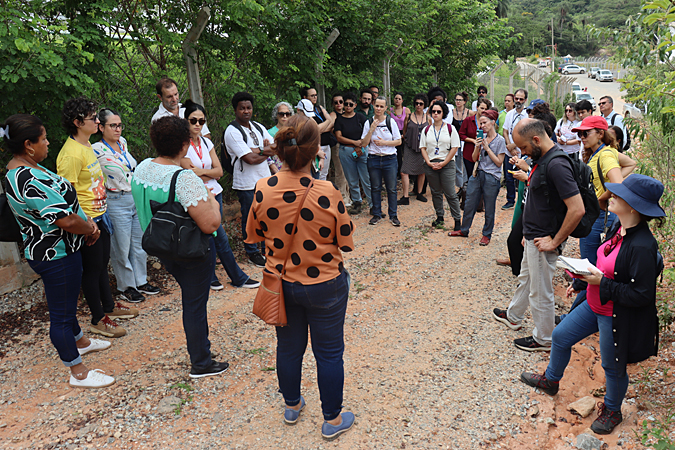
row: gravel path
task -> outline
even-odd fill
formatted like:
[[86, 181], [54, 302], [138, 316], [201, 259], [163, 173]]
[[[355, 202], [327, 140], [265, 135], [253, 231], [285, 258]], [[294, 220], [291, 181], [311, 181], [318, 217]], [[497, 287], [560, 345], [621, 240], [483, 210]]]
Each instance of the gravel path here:
[[[282, 424], [283, 403], [275, 382], [275, 332], [250, 313], [254, 291], [231, 288], [212, 293], [209, 305], [210, 336], [214, 354], [232, 364], [225, 375], [190, 381], [177, 285], [170, 277], [160, 282], [167, 295], [151, 297], [139, 306], [142, 316], [124, 323], [129, 335], [113, 342], [112, 349], [85, 357], [88, 367], [103, 369], [117, 378], [117, 384], [105, 390], [85, 391], [69, 388], [67, 374], [49, 340], [43, 311], [2, 344], [0, 366], [0, 448], [22, 449], [35, 448], [271, 449], [385, 449], [570, 448], [571, 436], [551, 434], [543, 416], [563, 417], [561, 405], [517, 381], [521, 370], [544, 368], [549, 355], [515, 350], [511, 340], [531, 333], [532, 321], [527, 319], [523, 331], [513, 332], [489, 317], [492, 307], [506, 307], [517, 285], [508, 268], [496, 266], [493, 259], [506, 255], [506, 239], [510, 229], [511, 211], [499, 211], [491, 245], [478, 247], [484, 215], [478, 214], [469, 239], [449, 238], [446, 231], [428, 228], [434, 214], [431, 204], [412, 200], [410, 206], [399, 206], [400, 228], [393, 228], [387, 220], [370, 227], [366, 214], [355, 218], [355, 252], [345, 255], [352, 284], [346, 322], [345, 385], [345, 408], [357, 414], [355, 428], [332, 443], [320, 439], [321, 414], [313, 353], [308, 349], [304, 364], [303, 393], [308, 403], [296, 427]], [[44, 301], [40, 283], [3, 298], [0, 312], [35, 308]], [[574, 436], [592, 423], [593, 415], [576, 423]], [[621, 426], [613, 441], [633, 434], [629, 426]], [[601, 370], [592, 350], [580, 354]], [[79, 323], [88, 323], [85, 307]], [[257, 273], [253, 266], [244, 265], [245, 272]], [[633, 448], [627, 440], [621, 448]]]

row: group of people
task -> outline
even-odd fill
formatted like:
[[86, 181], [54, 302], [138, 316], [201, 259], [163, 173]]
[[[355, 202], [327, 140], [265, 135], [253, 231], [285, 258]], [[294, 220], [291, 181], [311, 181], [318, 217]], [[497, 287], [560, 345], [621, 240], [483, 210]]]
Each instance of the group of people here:
[[[486, 212], [480, 245], [489, 245], [494, 226], [496, 202], [503, 178], [508, 198], [502, 209], [515, 211], [508, 243], [510, 259], [497, 262], [511, 266], [520, 283], [507, 310], [495, 308], [491, 316], [514, 330], [521, 330], [525, 312], [530, 306], [535, 326], [531, 336], [514, 340], [517, 349], [552, 352], [546, 374], [522, 373], [521, 380], [554, 396], [569, 359], [571, 345], [600, 330], [602, 362], [607, 378], [607, 394], [592, 429], [606, 434], [622, 421], [620, 407], [627, 385], [626, 365], [656, 354], [658, 338], [655, 299], [658, 247], [646, 223], [666, 215], [658, 204], [664, 186], [652, 178], [632, 173], [636, 163], [623, 153], [628, 135], [611, 110], [612, 98], [602, 97], [601, 116], [593, 116], [590, 103], [566, 104], [564, 117], [556, 121], [548, 104], [536, 98], [526, 107], [528, 93], [524, 88], [506, 96], [502, 112], [494, 108], [483, 85], [471, 109], [468, 94], [459, 92], [450, 106], [442, 88], [415, 95], [412, 110], [404, 106], [403, 94], [397, 93], [391, 106], [373, 85], [356, 95], [349, 92], [332, 95], [332, 113], [317, 103], [316, 89], [302, 88], [297, 106], [281, 101], [272, 110], [272, 129], [252, 120], [255, 97], [245, 91], [234, 94], [231, 104], [236, 118], [225, 128], [220, 159], [210, 138], [205, 107], [189, 100], [181, 105], [176, 82], [164, 77], [155, 86], [161, 103], [148, 131], [158, 157], [137, 163], [122, 136], [122, 116], [107, 107], [97, 111], [92, 101], [82, 98], [67, 101], [62, 111], [63, 125], [70, 136], [57, 157], [57, 174], [40, 165], [48, 153], [47, 131], [38, 117], [24, 114], [11, 115], [0, 128], [0, 135], [13, 155], [6, 178], [8, 200], [21, 229], [27, 261], [43, 279], [50, 313], [50, 337], [64, 365], [71, 369], [71, 386], [92, 388], [110, 386], [115, 380], [100, 370], [89, 370], [80, 358], [87, 353], [108, 349], [111, 342], [85, 337], [75, 316], [80, 286], [92, 313], [90, 332], [117, 338], [127, 333], [114, 319], [137, 317], [139, 311], [114, 302], [109, 286], [107, 264], [110, 259], [120, 292], [132, 303], [160, 291], [147, 282], [147, 257], [140, 242], [153, 217], [152, 204], [166, 203], [171, 192], [210, 242], [208, 254], [198, 261], [160, 260], [180, 285], [184, 326], [193, 379], [223, 373], [230, 365], [212, 359], [208, 334], [207, 304], [210, 290], [224, 289], [215, 272], [217, 254], [235, 288], [257, 288], [261, 283], [250, 278], [236, 262], [221, 222], [223, 187], [217, 182], [227, 169], [240, 202], [246, 253], [251, 264], [282, 276], [288, 325], [277, 329], [277, 375], [285, 404], [284, 423], [296, 424], [305, 405], [300, 386], [303, 356], [311, 334], [323, 412], [322, 437], [331, 440], [353, 427], [354, 414], [342, 411], [344, 326], [350, 281], [342, 253], [354, 250], [352, 216], [370, 205], [370, 226], [388, 217], [393, 226], [401, 226], [396, 207], [409, 205], [411, 175], [417, 200], [425, 203], [424, 188], [429, 185], [436, 217], [431, 226], [443, 227], [446, 199], [455, 225], [449, 236], [467, 237], [477, 211]], [[581, 253], [599, 268], [571, 285], [567, 295], [578, 294], [569, 315], [555, 317], [552, 281], [558, 256], [585, 212], [575, 173], [576, 163], [590, 165], [597, 199], [604, 210], [580, 245]], [[403, 196], [397, 199], [397, 174], [403, 183]], [[382, 184], [387, 193], [387, 212], [382, 210]], [[90, 145], [90, 136], [99, 133], [99, 141]], [[326, 181], [333, 165], [334, 182]]]

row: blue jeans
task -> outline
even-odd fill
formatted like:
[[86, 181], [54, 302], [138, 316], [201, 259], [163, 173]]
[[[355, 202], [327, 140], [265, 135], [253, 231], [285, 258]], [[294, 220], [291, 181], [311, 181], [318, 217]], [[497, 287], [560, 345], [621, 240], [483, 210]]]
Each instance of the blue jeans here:
[[76, 316], [83, 268], [81, 253], [78, 251], [62, 258], [50, 261], [39, 261], [27, 260], [30, 266], [42, 279], [49, 309], [50, 331], [50, 338], [64, 365], [70, 367], [80, 364], [82, 360], [75, 344], [83, 335]]
[[492, 175], [481, 170], [477, 170], [476, 176], [471, 176], [468, 183], [467, 194], [464, 211], [461, 230], [463, 234], [468, 236], [474, 217], [482, 196], [484, 200], [485, 216], [485, 223], [483, 228], [482, 235], [490, 238], [494, 228], [496, 200], [500, 189], [500, 181]]
[[[214, 266], [214, 256], [206, 255], [202, 260], [189, 262], [161, 259], [162, 263], [170, 274], [174, 277], [181, 289], [182, 313], [182, 320], [187, 343], [187, 347], [192, 367], [199, 369], [207, 369], [212, 363], [211, 357], [207, 313], [207, 304], [209, 296], [211, 278]], [[210, 247], [209, 252], [214, 253], [214, 249]]]
[[390, 218], [397, 217], [397, 186], [396, 182], [397, 166], [396, 154], [380, 156], [369, 155], [367, 162], [369, 177], [372, 182], [371, 187], [372, 204], [374, 216], [382, 217], [381, 202], [382, 181], [384, 181], [387, 192], [388, 204], [388, 214]]
[[308, 343], [308, 327], [311, 335], [312, 347], [317, 366], [317, 377], [324, 420], [332, 420], [340, 414], [342, 407], [344, 379], [344, 322], [349, 293], [350, 277], [345, 269], [339, 276], [332, 280], [314, 285], [304, 285], [283, 281], [283, 290], [285, 299], [288, 325], [284, 327], [276, 327], [277, 339], [277, 372], [280, 390], [288, 407], [300, 403], [301, 391], [302, 360]]
[[[254, 190], [236, 190], [239, 200], [241, 209], [240, 210], [242, 215], [241, 220], [243, 240], [246, 240], [246, 228], [249, 212], [251, 208], [254, 196]], [[259, 252], [257, 244], [252, 244], [244, 243], [244, 247], [246, 252], [249, 256]], [[261, 248], [264, 249], [264, 242], [261, 244]]]
[[[216, 261], [216, 252], [226, 272], [230, 279], [233, 286], [239, 287], [243, 285], [249, 278], [238, 265], [231, 249], [227, 235], [221, 224], [217, 230], [216, 237], [210, 237], [211, 242], [210, 246], [216, 250], [211, 252], [213, 260], [214, 270], [211, 279], [212, 282], [218, 281], [215, 271]], [[215, 196], [220, 206], [221, 213], [222, 215], [222, 192]]]
[[[595, 266], [597, 262], [597, 251], [601, 243], [601, 236], [600, 236], [604, 229], [604, 211], [601, 211], [600, 215], [593, 224], [591, 231], [587, 237], [579, 239], [580, 254], [582, 259], [587, 258]], [[576, 297], [571, 309], [575, 308], [586, 299], [586, 291], [581, 291]], [[609, 212], [607, 223], [608, 228], [611, 228], [614, 222], [617, 218], [616, 214]]]
[[137, 212], [131, 192], [122, 191], [118, 192], [107, 191], [108, 213], [113, 225], [115, 232], [111, 237], [110, 261], [117, 280], [117, 289], [122, 292], [131, 287], [135, 288], [147, 284], [147, 255], [143, 249], [141, 244], [143, 233], [141, 229]]
[[348, 185], [352, 202], [361, 202], [362, 200], [359, 184], [360, 181], [366, 196], [368, 203], [372, 205], [371, 192], [371, 186], [367, 162], [368, 157], [364, 150], [363, 155], [355, 159], [352, 155], [354, 148], [340, 145], [340, 149], [339, 156]]
[[507, 193], [506, 195], [507, 203], [511, 204], [515, 204], [516, 196], [516, 186], [515, 184], [516, 180], [514, 179], [512, 174], [507, 171], [512, 170], [517, 170], [514, 168], [516, 167], [509, 163], [510, 154], [507, 154], [503, 164], [503, 169], [504, 177]]
[[586, 301], [571, 312], [555, 328], [552, 335], [552, 345], [549, 364], [546, 370], [546, 378], [553, 381], [558, 381], [563, 378], [564, 371], [569, 362], [571, 354], [571, 347], [583, 339], [599, 331], [599, 341], [602, 360], [602, 366], [605, 372], [606, 384], [606, 394], [604, 400], [606, 407], [611, 411], [620, 411], [622, 402], [628, 387], [629, 379], [625, 364], [620, 366], [616, 361], [612, 324], [612, 317], [600, 315], [593, 312]]

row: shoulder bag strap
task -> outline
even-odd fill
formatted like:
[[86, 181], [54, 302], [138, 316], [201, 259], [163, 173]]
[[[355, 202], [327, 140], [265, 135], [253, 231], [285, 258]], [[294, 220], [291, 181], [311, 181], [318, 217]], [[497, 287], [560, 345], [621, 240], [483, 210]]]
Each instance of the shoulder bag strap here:
[[289, 242], [288, 249], [289, 249], [283, 263], [283, 266], [280, 275], [283, 279], [285, 272], [285, 267], [292, 249], [292, 245], [296, 234], [298, 234], [296, 230], [299, 217], [303, 206], [307, 196], [310, 189], [313, 185], [313, 179], [307, 187], [304, 193], [301, 201], [297, 210], [292, 230], [291, 239]]
[[170, 186], [169, 196], [168, 203], [174, 203], [175, 201], [175, 196], [177, 179], [180, 173], [186, 169], [180, 169], [182, 170], [178, 170], [173, 174]]

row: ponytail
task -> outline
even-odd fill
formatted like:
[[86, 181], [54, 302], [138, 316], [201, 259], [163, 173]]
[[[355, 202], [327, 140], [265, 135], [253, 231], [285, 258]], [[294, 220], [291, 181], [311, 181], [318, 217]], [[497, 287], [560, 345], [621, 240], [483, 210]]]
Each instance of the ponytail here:
[[304, 167], [316, 156], [320, 142], [320, 135], [315, 121], [299, 114], [293, 116], [288, 120], [287, 125], [279, 129], [275, 137], [274, 149], [279, 159], [287, 165], [291, 171], [298, 171]]

